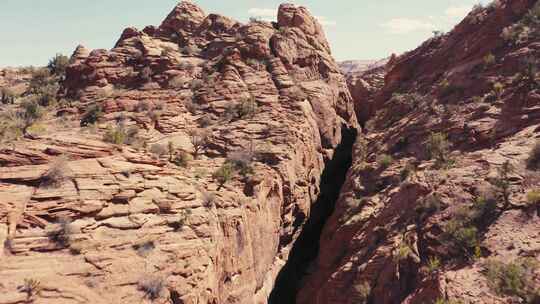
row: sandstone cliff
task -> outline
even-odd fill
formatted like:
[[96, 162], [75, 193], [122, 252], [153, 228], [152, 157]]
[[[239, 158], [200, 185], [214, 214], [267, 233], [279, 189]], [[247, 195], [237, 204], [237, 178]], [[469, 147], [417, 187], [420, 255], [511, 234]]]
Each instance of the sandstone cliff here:
[[[344, 79], [330, 53], [330, 48], [320, 25], [305, 8], [287, 4], [280, 5], [277, 22], [253, 22], [243, 24], [222, 16], [204, 13], [198, 6], [186, 1], [179, 4], [159, 26], [125, 30], [113, 49], [90, 51], [81, 46], [74, 52], [63, 83], [67, 100], [22, 139], [0, 146], [0, 257], [0, 303], [150, 303], [266, 303], [275, 279], [319, 196], [321, 173], [343, 139], [353, 141], [357, 126], [351, 97]], [[138, 139], [126, 146], [125, 136]], [[179, 167], [169, 162], [178, 159]]]
[[361, 122], [366, 125], [365, 138], [358, 139], [353, 152], [353, 162], [334, 212], [323, 230], [319, 255], [307, 270], [296, 303], [389, 303], [539, 303], [540, 273], [538, 266], [540, 247], [539, 201], [535, 198], [540, 182], [536, 165], [539, 117], [540, 88], [537, 70], [539, 54], [538, 26], [540, 7], [536, 0], [502, 0], [485, 7], [477, 7], [450, 33], [430, 39], [418, 48], [390, 61], [385, 68], [368, 72], [350, 83]]

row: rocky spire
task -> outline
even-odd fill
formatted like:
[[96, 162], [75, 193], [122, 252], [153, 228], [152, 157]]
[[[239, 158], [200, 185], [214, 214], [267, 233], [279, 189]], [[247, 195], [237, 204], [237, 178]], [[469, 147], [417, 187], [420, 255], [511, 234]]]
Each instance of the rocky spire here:
[[161, 30], [173, 32], [177, 32], [181, 30], [192, 32], [201, 24], [206, 16], [205, 12], [199, 7], [195, 4], [190, 1], [182, 1], [176, 6], [162, 23], [160, 27]]
[[278, 13], [278, 23], [279, 27], [294, 27], [298, 28], [308, 35], [312, 35], [317, 37], [317, 40], [322, 41], [327, 51], [330, 52], [330, 48], [325, 36], [323, 29], [321, 25], [313, 15], [309, 12], [307, 8], [286, 3], [279, 6]]

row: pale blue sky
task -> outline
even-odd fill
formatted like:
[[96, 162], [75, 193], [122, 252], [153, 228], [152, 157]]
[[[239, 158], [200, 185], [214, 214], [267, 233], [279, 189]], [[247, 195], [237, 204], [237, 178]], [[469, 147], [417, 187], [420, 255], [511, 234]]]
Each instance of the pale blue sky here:
[[[51, 56], [58, 52], [69, 55], [79, 43], [89, 48], [111, 48], [125, 27], [134, 26], [141, 29], [146, 25], [158, 25], [176, 4], [176, 0], [0, 0], [0, 66], [44, 65]], [[374, 59], [386, 57], [393, 52], [399, 53], [414, 48], [431, 35], [433, 30], [450, 30], [478, 0], [296, 0], [291, 2], [307, 6], [313, 14], [319, 17], [325, 28], [332, 47], [334, 56], [339, 60], [356, 59]], [[228, 16], [244, 22], [251, 14], [266, 19], [273, 18], [278, 5], [284, 1], [266, 0], [199, 0], [194, 2], [201, 6], [207, 13], [213, 12]]]

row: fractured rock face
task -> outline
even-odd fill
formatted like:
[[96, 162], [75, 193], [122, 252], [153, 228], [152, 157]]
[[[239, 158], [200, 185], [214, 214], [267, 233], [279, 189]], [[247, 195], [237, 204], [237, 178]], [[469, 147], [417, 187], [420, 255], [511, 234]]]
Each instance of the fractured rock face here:
[[[302, 282], [303, 286], [297, 296], [297, 303], [372, 303], [376, 304], [405, 303], [435, 303], [436, 299], [468, 303], [537, 303], [540, 284], [540, 237], [538, 205], [525, 197], [540, 185], [537, 172], [526, 167], [526, 161], [537, 141], [539, 122], [533, 113], [539, 104], [538, 93], [540, 89], [537, 73], [529, 70], [539, 67], [538, 36], [530, 35], [526, 40], [503, 40], [504, 29], [530, 17], [524, 17], [531, 8], [538, 10], [538, 1], [506, 0], [473, 11], [448, 34], [428, 40], [418, 48], [391, 60], [383, 70], [377, 69], [366, 72], [350, 86], [357, 89], [355, 105], [369, 109], [356, 108], [366, 126], [365, 137], [357, 142], [353, 151], [353, 163], [334, 213], [328, 221], [321, 236], [321, 246], [318, 258]], [[495, 261], [517, 267], [524, 259], [532, 264], [518, 276], [525, 287], [520, 291], [501, 291], [500, 278], [509, 279], [508, 273], [486, 276], [486, 267]], [[536, 58], [525, 64], [516, 58]], [[506, 160], [514, 169], [504, 171]], [[501, 187], [501, 180], [508, 186], [506, 193]]]

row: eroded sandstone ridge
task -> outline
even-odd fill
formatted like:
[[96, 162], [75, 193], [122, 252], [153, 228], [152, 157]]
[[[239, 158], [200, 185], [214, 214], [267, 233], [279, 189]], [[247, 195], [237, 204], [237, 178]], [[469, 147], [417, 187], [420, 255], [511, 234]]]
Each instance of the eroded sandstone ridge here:
[[310, 268], [295, 302], [300, 304], [357, 303], [387, 304], [401, 303], [539, 303], [540, 273], [540, 220], [538, 159], [540, 146], [535, 146], [539, 138], [540, 82], [538, 76], [540, 3], [528, 0], [502, 0], [485, 7], [477, 7], [450, 33], [432, 38], [417, 49], [391, 60], [384, 68], [367, 72], [351, 85], [358, 112], [365, 127], [365, 137], [357, 141], [353, 153], [353, 164], [333, 214], [323, 230], [319, 256]]
[[274, 281], [318, 196], [321, 173], [345, 135], [357, 128], [351, 97], [344, 79], [330, 53], [330, 48], [319, 23], [304, 8], [286, 4], [280, 6], [277, 23], [255, 21], [245, 24], [214, 14], [208, 15], [188, 1], [179, 3], [159, 27], [150, 26], [141, 31], [131, 27], [125, 30], [113, 49], [90, 51], [81, 46], [74, 52], [61, 90], [69, 99], [38, 127], [26, 129], [24, 138], [0, 147], [0, 278], [0, 303], [142, 303], [266, 303]]

